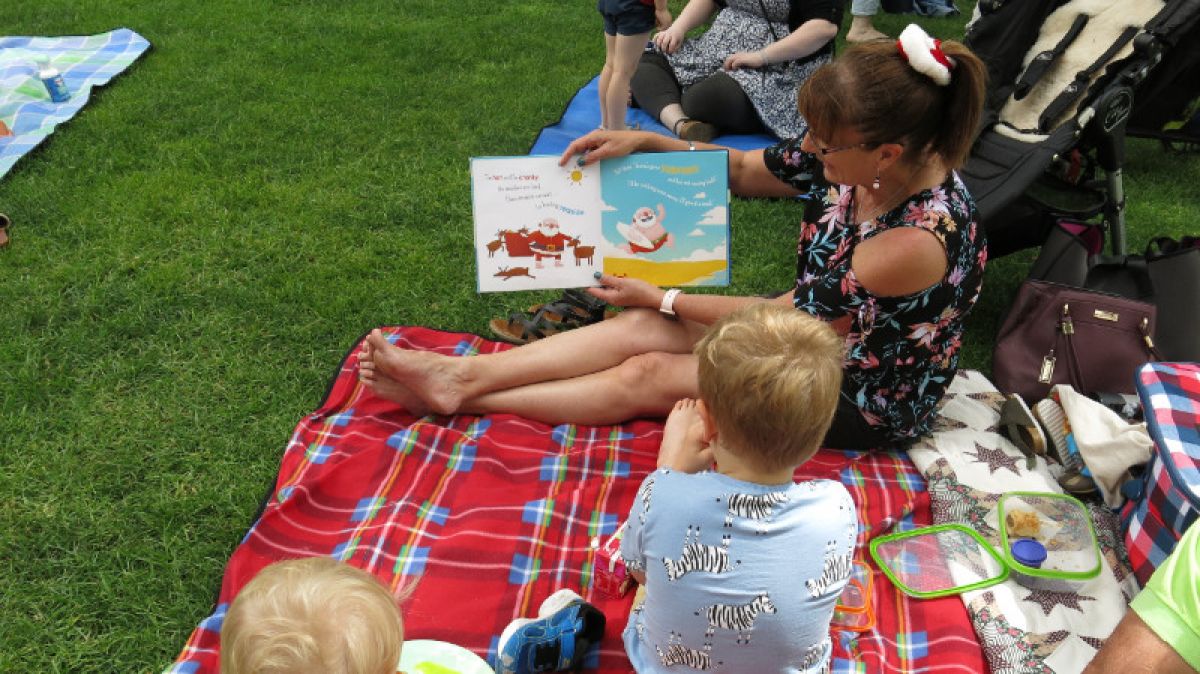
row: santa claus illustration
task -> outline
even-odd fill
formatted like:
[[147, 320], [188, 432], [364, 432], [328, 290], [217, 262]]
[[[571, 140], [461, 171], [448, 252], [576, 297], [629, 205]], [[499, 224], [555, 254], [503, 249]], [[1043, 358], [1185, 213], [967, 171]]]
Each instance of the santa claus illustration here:
[[550, 216], [541, 220], [536, 231], [529, 235], [528, 240], [530, 245], [530, 249], [534, 252], [536, 268], [543, 268], [542, 262], [543, 258], [552, 258], [557, 266], [562, 267], [561, 257], [568, 245], [574, 239], [562, 233], [558, 221]]
[[663, 222], [665, 218], [665, 210], [662, 204], [657, 204], [657, 213], [648, 207], [639, 207], [634, 213], [630, 225], [619, 221], [616, 225], [619, 233], [626, 239], [628, 243], [621, 243], [618, 247], [628, 253], [649, 253], [659, 250], [663, 245], [674, 247], [674, 235], [666, 231]]

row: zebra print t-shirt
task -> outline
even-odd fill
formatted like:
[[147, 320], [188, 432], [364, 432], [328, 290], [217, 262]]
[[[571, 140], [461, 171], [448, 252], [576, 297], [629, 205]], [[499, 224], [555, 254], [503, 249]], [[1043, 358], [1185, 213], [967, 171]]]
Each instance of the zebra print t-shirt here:
[[827, 666], [830, 652], [829, 625], [834, 607], [849, 577], [857, 528], [855, 507], [846, 489], [838, 482], [819, 480], [796, 484], [766, 485], [744, 482], [716, 473], [684, 474], [663, 469], [646, 477], [632, 506], [621, 549], [627, 567], [646, 573], [646, 602], [632, 614], [623, 636], [630, 659], [637, 672], [744, 672], [793, 674], [820, 672]]

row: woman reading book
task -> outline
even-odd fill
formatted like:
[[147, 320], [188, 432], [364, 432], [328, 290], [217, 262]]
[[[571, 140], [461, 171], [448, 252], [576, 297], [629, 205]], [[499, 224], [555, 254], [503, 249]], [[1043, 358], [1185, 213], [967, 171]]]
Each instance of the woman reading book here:
[[[697, 361], [691, 350], [708, 325], [746, 303], [774, 301], [828, 320], [845, 341], [844, 378], [838, 411], [824, 446], [860, 449], [897, 446], [929, 431], [936, 406], [955, 374], [965, 319], [980, 291], [987, 250], [973, 202], [954, 170], [966, 160], [985, 94], [982, 63], [960, 43], [934, 41], [916, 26], [909, 26], [898, 41], [860, 44], [816, 72], [800, 92], [799, 107], [812, 126], [807, 134], [758, 152], [729, 151], [731, 188], [742, 196], [787, 196], [810, 193], [802, 221], [795, 288], [777, 298], [682, 294], [631, 278], [600, 277], [601, 287], [587, 289], [596, 297], [627, 309], [614, 318], [496, 354], [460, 358], [398, 348], [375, 330], [360, 353], [360, 378], [379, 395], [396, 401], [414, 413], [512, 413], [548, 423], [611, 424], [638, 417], [665, 416], [677, 400], [697, 396]], [[589, 163], [638, 151], [685, 150], [689, 142], [650, 133], [596, 131], [574, 142], [561, 157], [564, 163], [584, 154]]]

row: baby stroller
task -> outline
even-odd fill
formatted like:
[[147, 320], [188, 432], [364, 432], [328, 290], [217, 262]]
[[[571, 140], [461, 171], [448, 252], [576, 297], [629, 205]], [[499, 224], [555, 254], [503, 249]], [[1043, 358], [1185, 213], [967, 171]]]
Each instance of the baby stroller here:
[[1125, 254], [1123, 170], [1125, 135], [1155, 136], [1178, 147], [1195, 147], [1200, 140], [1200, 128], [1179, 122], [1194, 112], [1200, 97], [1200, 0], [980, 0], [977, 17], [968, 25], [964, 42], [982, 58], [989, 73], [989, 89], [981, 131], [961, 175], [975, 197], [989, 241], [990, 258], [1041, 245], [1055, 220], [1102, 221], [1115, 254]]

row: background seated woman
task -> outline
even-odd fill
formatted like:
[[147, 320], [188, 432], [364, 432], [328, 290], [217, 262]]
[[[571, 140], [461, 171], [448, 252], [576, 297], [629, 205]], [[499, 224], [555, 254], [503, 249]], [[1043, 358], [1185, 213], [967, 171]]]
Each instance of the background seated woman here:
[[[632, 79], [631, 88], [636, 103], [681, 138], [707, 142], [720, 133], [770, 133], [780, 138], [796, 137], [806, 128], [795, 103], [798, 88], [817, 68], [830, 60], [842, 13], [842, 0], [690, 0], [672, 26], [654, 36], [656, 50], [644, 54]], [[712, 17], [712, 24], [700, 37], [689, 39], [686, 34]]]

